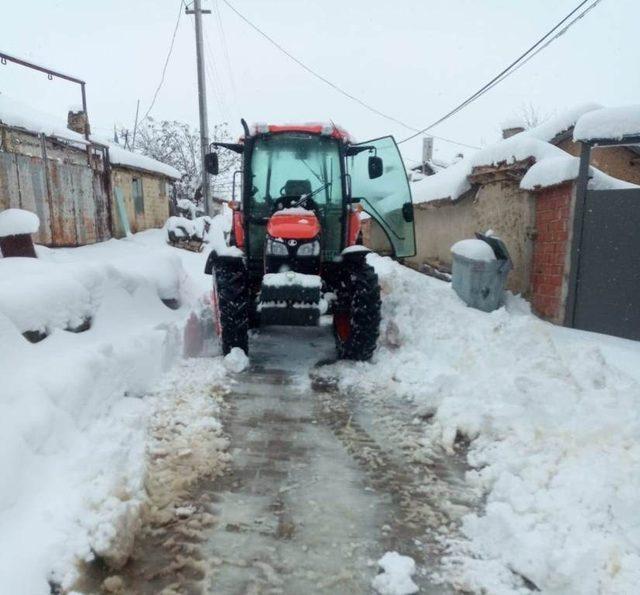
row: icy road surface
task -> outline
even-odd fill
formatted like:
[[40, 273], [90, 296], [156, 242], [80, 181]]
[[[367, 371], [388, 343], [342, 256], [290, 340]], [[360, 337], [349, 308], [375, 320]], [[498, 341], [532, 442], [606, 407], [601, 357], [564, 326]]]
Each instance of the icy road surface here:
[[371, 583], [378, 570], [376, 561], [389, 549], [414, 557], [419, 567], [415, 578], [423, 593], [445, 593], [442, 585], [430, 589], [426, 573], [428, 563], [424, 521], [434, 521], [439, 513], [425, 514], [429, 495], [410, 493], [415, 479], [399, 460], [394, 460], [391, 449], [383, 449], [365, 428], [367, 422], [343, 395], [335, 394], [326, 381], [313, 380], [316, 363], [336, 357], [329, 329], [272, 329], [265, 330], [252, 342], [251, 367], [237, 376], [237, 383], [227, 398], [230, 408], [223, 425], [231, 440], [232, 467], [217, 485], [213, 513], [218, 519], [203, 547], [203, 557], [214, 564], [206, 590], [212, 593], [373, 593]]

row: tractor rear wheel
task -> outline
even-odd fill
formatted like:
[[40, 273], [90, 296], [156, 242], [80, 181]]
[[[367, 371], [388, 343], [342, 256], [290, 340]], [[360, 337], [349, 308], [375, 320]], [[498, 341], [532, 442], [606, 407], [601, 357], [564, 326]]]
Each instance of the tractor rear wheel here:
[[349, 359], [363, 361], [370, 359], [375, 349], [379, 333], [380, 319], [380, 290], [377, 276], [373, 268], [362, 259], [344, 263], [345, 268], [339, 284], [334, 316], [334, 334], [339, 359]]
[[221, 341], [222, 351], [224, 355], [228, 354], [233, 347], [238, 347], [248, 354], [249, 304], [248, 278], [246, 268], [239, 258], [237, 262], [219, 262], [214, 265], [213, 275], [214, 281], [214, 307], [216, 319], [216, 328]]

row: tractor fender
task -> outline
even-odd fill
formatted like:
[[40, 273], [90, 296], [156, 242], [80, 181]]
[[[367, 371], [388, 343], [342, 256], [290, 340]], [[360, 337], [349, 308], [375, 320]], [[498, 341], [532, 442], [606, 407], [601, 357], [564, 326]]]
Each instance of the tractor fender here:
[[239, 248], [233, 247], [227, 247], [225, 253], [218, 253], [214, 248], [209, 254], [205, 265], [204, 274], [211, 275], [213, 271], [213, 267], [218, 263], [240, 263], [244, 264], [244, 253]]
[[371, 250], [364, 246], [360, 245], [352, 245], [342, 250], [340, 257], [341, 261], [346, 262], [358, 262], [362, 261], [366, 258], [367, 254], [371, 253]]

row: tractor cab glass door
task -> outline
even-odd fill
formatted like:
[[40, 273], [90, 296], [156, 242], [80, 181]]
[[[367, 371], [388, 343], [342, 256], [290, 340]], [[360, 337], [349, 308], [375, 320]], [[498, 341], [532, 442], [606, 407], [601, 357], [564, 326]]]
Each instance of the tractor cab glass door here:
[[[351, 197], [360, 198], [364, 210], [384, 229], [397, 257], [406, 257], [415, 255], [416, 251], [412, 201], [410, 187], [402, 158], [393, 137], [388, 136], [358, 144], [353, 148], [362, 147], [361, 151], [347, 158], [351, 182]], [[369, 159], [372, 155], [382, 159], [383, 168], [381, 176], [370, 178]]]

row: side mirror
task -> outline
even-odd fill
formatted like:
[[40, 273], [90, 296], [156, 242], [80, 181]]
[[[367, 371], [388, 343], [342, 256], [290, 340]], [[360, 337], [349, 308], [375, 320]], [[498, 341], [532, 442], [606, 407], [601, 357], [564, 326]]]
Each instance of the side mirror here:
[[368, 161], [368, 174], [370, 179], [374, 179], [382, 176], [383, 172], [383, 161], [381, 157], [375, 156], [369, 156]]
[[205, 164], [205, 169], [209, 174], [214, 175], [218, 175], [219, 171], [218, 155], [214, 152], [215, 153], [209, 153], [205, 154], [205, 159], [204, 166]]

